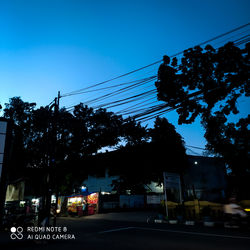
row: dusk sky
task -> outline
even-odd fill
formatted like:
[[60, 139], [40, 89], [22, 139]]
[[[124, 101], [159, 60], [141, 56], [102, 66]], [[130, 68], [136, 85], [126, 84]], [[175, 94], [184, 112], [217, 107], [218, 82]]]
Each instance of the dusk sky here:
[[[48, 105], [60, 90], [62, 95], [115, 77], [162, 59], [163, 54], [173, 55], [195, 45], [250, 22], [250, 0], [177, 0], [173, 1], [147, 0], [142, 1], [136, 0], [117, 1], [83, 0], [0, 0], [0, 28], [1, 32], [0, 47], [0, 104], [5, 104], [11, 97], [20, 96], [24, 101], [36, 102], [38, 107]], [[177, 126], [177, 116], [175, 112], [169, 112], [165, 117], [177, 127], [177, 131], [182, 135], [187, 145], [202, 147], [206, 144], [200, 122], [190, 125]], [[61, 99], [61, 106], [68, 107], [92, 98], [103, 93], [94, 92], [89, 94], [66, 97]], [[158, 65], [122, 79], [118, 80], [112, 84], [136, 80], [157, 74]], [[243, 117], [249, 113], [249, 101], [243, 99], [239, 106]], [[215, 41], [214, 46], [223, 46], [223, 38], [219, 41]], [[145, 91], [142, 87], [135, 92]], [[152, 82], [150, 87], [154, 89], [154, 82]], [[151, 121], [148, 126], [153, 126]], [[240, 36], [240, 30], [236, 35]], [[108, 82], [105, 87], [109, 86]]]

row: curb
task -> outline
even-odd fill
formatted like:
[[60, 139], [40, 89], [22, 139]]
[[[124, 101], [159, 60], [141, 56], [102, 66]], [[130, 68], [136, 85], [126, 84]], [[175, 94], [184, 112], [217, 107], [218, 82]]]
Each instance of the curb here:
[[168, 224], [175, 225], [180, 224], [188, 226], [194, 226], [198, 224], [202, 224], [205, 227], [215, 227], [217, 225], [216, 222], [212, 221], [210, 221], [199, 223], [195, 221], [187, 220], [189, 221], [180, 222], [177, 220], [168, 220], [156, 219], [155, 218], [154, 223], [159, 224], [167, 223]]
[[171, 224], [178, 224], [178, 220], [169, 220], [168, 223]]
[[186, 221], [182, 223], [179, 223], [178, 220], [171, 220], [167, 221], [167, 220], [156, 219], [155, 218], [154, 223], [162, 224], [163, 223], [173, 224], [171, 225], [178, 224], [191, 225], [191, 226], [195, 225], [195, 221]]
[[195, 225], [195, 221], [185, 221], [184, 224], [190, 226], [194, 226]]
[[215, 226], [215, 222], [203, 222], [203, 225], [207, 227], [214, 227]]

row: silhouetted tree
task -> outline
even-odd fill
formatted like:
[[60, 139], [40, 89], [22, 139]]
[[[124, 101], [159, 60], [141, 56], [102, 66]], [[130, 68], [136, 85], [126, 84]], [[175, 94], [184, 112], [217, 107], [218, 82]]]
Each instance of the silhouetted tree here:
[[11, 120], [13, 124], [12, 125], [12, 144], [11, 148], [12, 156], [9, 162], [9, 166], [8, 170], [12, 172], [10, 179], [14, 179], [18, 177], [23, 173], [25, 166], [28, 162], [27, 163], [28, 154], [27, 150], [31, 133], [31, 128], [32, 112], [36, 104], [34, 103], [23, 102], [20, 97], [15, 97], [10, 99], [10, 103], [6, 104], [5, 105], [4, 113], [4, 117]]
[[175, 127], [164, 118], [157, 117], [154, 124], [154, 128], [147, 130], [148, 136], [147, 134], [148, 141], [134, 145], [129, 144], [118, 152], [120, 161], [116, 164], [120, 166], [116, 173], [120, 178], [113, 182], [113, 189], [125, 194], [128, 189], [132, 193], [141, 193], [145, 192], [145, 185], [149, 184], [153, 181], [160, 184], [163, 180], [163, 172], [174, 172], [182, 175], [187, 165], [186, 152], [183, 139], [176, 131]]
[[135, 121], [135, 119], [131, 118], [129, 118], [125, 120], [122, 127], [122, 133], [124, 138], [124, 142], [126, 146], [133, 146], [138, 145], [144, 143], [148, 140], [149, 135], [148, 135], [146, 127], [142, 127], [140, 123]]
[[[205, 136], [208, 143], [207, 148], [211, 152], [217, 155], [223, 156], [233, 173], [239, 176], [249, 171], [249, 117], [241, 120], [237, 123], [228, 123], [228, 116], [232, 114], [238, 114], [237, 103], [240, 97], [249, 97], [250, 92], [249, 75], [250, 70], [249, 57], [250, 43], [246, 44], [244, 49], [240, 49], [231, 42], [216, 50], [208, 44], [204, 49], [198, 46], [184, 51], [183, 57], [179, 65], [175, 57], [172, 66], [175, 70], [174, 82], [164, 78], [159, 73], [156, 85], [158, 93], [158, 99], [166, 102], [169, 106], [174, 107], [179, 115], [179, 124], [194, 122], [199, 115], [201, 122], [206, 131]], [[174, 92], [167, 89], [174, 85]]]
[[181, 174], [185, 169], [187, 165], [186, 158], [186, 150], [184, 145], [185, 143], [183, 139], [180, 134], [176, 132], [175, 126], [168, 122], [167, 118], [161, 118], [157, 117], [154, 123], [154, 128], [150, 129], [149, 131], [152, 141], [151, 143], [152, 149], [155, 153], [156, 157], [155, 158], [156, 163], [154, 169], [159, 175], [162, 179], [162, 173], [165, 171], [180, 173]]
[[[126, 121], [120, 116], [102, 109], [95, 110], [82, 104], [77, 105], [72, 114], [67, 111], [63, 108], [56, 114], [48, 107], [42, 107], [35, 109], [36, 104], [22, 101], [20, 97], [15, 97], [10, 99], [4, 110], [4, 117], [13, 121], [14, 125], [13, 135], [14, 141], [13, 145], [14, 147], [12, 161], [13, 170], [11, 176], [15, 177], [32, 173], [33, 179], [36, 174], [33, 169], [48, 169], [49, 158], [56, 161], [56, 165], [57, 178], [56, 183], [61, 183], [64, 190], [68, 190], [65, 186], [65, 181], [72, 186], [76, 183], [80, 183], [84, 177], [88, 174], [88, 171], [91, 166], [84, 166], [83, 159], [87, 156], [94, 155], [100, 150], [105, 147], [113, 147], [119, 145], [119, 143], [135, 143], [140, 141], [140, 136], [144, 135], [146, 130], [134, 121], [130, 120]], [[37, 178], [41, 177], [39, 172]]]

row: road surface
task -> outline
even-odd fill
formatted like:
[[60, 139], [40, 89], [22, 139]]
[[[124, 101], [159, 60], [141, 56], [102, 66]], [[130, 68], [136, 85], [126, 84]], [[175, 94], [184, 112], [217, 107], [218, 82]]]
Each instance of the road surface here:
[[146, 220], [148, 212], [130, 212], [126, 213], [119, 213], [101, 214], [79, 218], [63, 217], [58, 219], [58, 228], [66, 231], [54, 233], [53, 235], [66, 235], [73, 236], [73, 239], [51, 239], [47, 241], [35, 241], [24, 237], [28, 236], [24, 234], [23, 239], [10, 239], [11, 231], [1, 235], [0, 241], [1, 243], [1, 249], [62, 249], [60, 250], [69, 249], [110, 249], [108, 250], [117, 249], [122, 250], [137, 249], [154, 250], [169, 249], [190, 249], [195, 250], [218, 249], [223, 250], [238, 249], [250, 249], [250, 233], [237, 230], [218, 228], [208, 228], [201, 226], [170, 225], [166, 224], [147, 224]]

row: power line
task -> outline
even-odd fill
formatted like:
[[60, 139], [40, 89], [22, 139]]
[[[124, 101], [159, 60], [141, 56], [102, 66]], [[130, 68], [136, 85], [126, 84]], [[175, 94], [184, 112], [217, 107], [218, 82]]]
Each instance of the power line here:
[[197, 156], [203, 156], [201, 154], [196, 152], [193, 150], [189, 148], [186, 149], [188, 150], [193, 154]]
[[[140, 80], [131, 81], [131, 83], [134, 82], [135, 84], [126, 87], [121, 89], [119, 89], [111, 93], [106, 94], [102, 96], [85, 102], [86, 105], [100, 101], [119, 94], [124, 93], [128, 91], [143, 85], [157, 78], [155, 77], [157, 76], [152, 76], [150, 77], [144, 78]], [[141, 99], [143, 99], [143, 96], [139, 98], [128, 98], [131, 100], [127, 101], [127, 97], [114, 102], [118, 104], [112, 105], [114, 101], [102, 104], [100, 104], [93, 108], [99, 108], [103, 107], [110, 108], [119, 106], [135, 102]], [[246, 35], [234, 41], [235, 43], [237, 40], [238, 44], [248, 41], [247, 40], [249, 36], [250, 35]], [[124, 84], [129, 84], [129, 81], [128, 83], [124, 83], [116, 85], [105, 87], [106, 88], [96, 89], [98, 90], [109, 89], [111, 88], [120, 86]], [[130, 109], [131, 113], [135, 113], [132, 106], [130, 106]], [[97, 90], [95, 90], [89, 90], [85, 92], [92, 92]], [[153, 89], [151, 95], [153, 95], [154, 91]], [[67, 109], [70, 109], [75, 106], [72, 106]], [[245, 39], [245, 40], [242, 38], [247, 38]], [[128, 114], [127, 112], [126, 115]]]
[[[78, 93], [104, 84], [121, 78], [129, 75], [144, 69], [152, 66], [161, 62], [162, 62], [162, 60], [158, 60], [158, 61], [152, 63], [134, 70], [124, 74], [118, 76], [98, 83], [78, 90], [67, 93], [61, 96], [61, 97], [65, 97], [80, 94]], [[195, 46], [201, 46], [208, 43], [218, 39], [232, 33], [244, 28], [248, 26], [250, 23], [246, 23], [248, 24], [245, 24], [236, 28], [222, 34], [214, 37], [201, 43]], [[179, 55], [183, 53], [185, 50], [182, 51], [177, 53], [169, 57], [174, 57]]]
[[217, 45], [221, 43], [224, 43], [230, 41], [236, 37], [240, 35], [242, 35], [250, 31], [250, 29], [246, 29], [248, 30], [244, 30], [244, 31], [233, 35], [227, 38], [223, 39], [223, 40], [213, 44], [213, 46]]
[[[128, 107], [123, 109], [123, 110], [116, 112], [118, 115], [119, 113], [125, 115], [137, 112], [138, 108], [141, 108], [147, 106], [151, 104], [155, 104], [156, 100], [155, 102], [156, 96], [152, 96], [154, 97], [151, 97], [138, 103], [136, 103], [136, 106], [137, 110], [135, 110], [135, 105], [132, 105]], [[153, 99], [155, 100], [153, 101], [152, 101], [148, 103], [148, 101], [152, 100]], [[141, 104], [143, 105], [138, 105]]]
[[118, 90], [114, 92], [106, 94], [100, 97], [94, 99], [90, 101], [87, 101], [87, 103], [92, 103], [94, 101], [98, 101], [108, 98], [106, 97], [114, 96], [118, 94], [120, 94], [128, 91], [129, 90], [136, 88], [150, 82], [155, 79], [156, 79], [156, 76], [152, 76], [154, 77], [150, 77], [150, 79], [144, 80], [135, 84], [129, 86]]
[[[150, 120], [158, 116], [163, 113], [164, 113], [164, 107], [161, 107], [160, 110], [162, 111], [155, 113], [155, 111], [160, 111], [158, 110], [150, 110], [150, 108], [144, 112], [138, 115], [134, 116], [138, 121], [142, 121], [144, 122], [148, 120]], [[132, 114], [133, 111], [130, 110]], [[198, 93], [199, 94], [202, 92]], [[137, 118], [140, 117], [139, 119]], [[126, 114], [127, 116], [127, 113]], [[144, 116], [146, 117], [143, 117]]]
[[131, 102], [131, 98], [132, 99], [133, 99], [132, 101], [139, 100], [145, 97], [146, 96], [150, 95], [157, 92], [155, 91], [157, 90], [150, 90], [133, 96], [131, 96], [127, 98], [120, 100], [111, 102], [107, 104], [103, 104], [96, 107], [94, 108], [98, 108], [105, 107], [110, 108], [126, 104]]
[[[155, 79], [156, 79], [156, 76], [152, 76], [152, 77], [145, 78], [139, 81], [135, 81], [137, 82], [129, 86], [125, 87], [122, 88], [115, 91], [101, 96], [90, 100], [85, 101], [84, 104], [87, 105], [91, 104], [92, 103], [101, 101], [108, 98], [116, 95], [119, 94], [123, 93], [135, 88], [143, 85], [150, 82]], [[114, 102], [108, 102], [110, 103], [103, 104], [101, 105], [106, 106], [113, 103]], [[124, 99], [120, 100], [123, 101]]]
[[248, 26], [249, 24], [250, 26], [250, 23], [246, 23], [248, 24], [245, 24], [229, 31], [220, 35], [217, 36], [206, 41], [199, 44], [198, 46], [201, 46], [210, 42], [216, 40], [229, 34], [239, 30]]
[[[152, 78], [153, 77], [154, 77], [156, 76], [152, 76], [150, 77], [149, 77], [141, 79], [128, 82], [118, 84], [114, 85], [101, 88], [97, 89], [87, 90], [79, 92], [80, 93], [72, 94], [75, 95], [89, 93], [99, 91], [106, 90], [119, 87], [124, 85], [128, 85], [132, 83], [137, 83], [143, 81], [145, 81]], [[66, 96], [68, 96], [72, 95], [70, 94], [68, 95]], [[65, 98], [65, 95], [64, 96]]]
[[[139, 108], [136, 103], [136, 109], [133, 105], [122, 110], [117, 112], [117, 114], [127, 115], [131, 114], [139, 121], [146, 122], [144, 121], [150, 120], [158, 116], [163, 114], [165, 112], [169, 112], [175, 109], [169, 108], [161, 104], [156, 105], [143, 109]], [[150, 97], [150, 96], [155, 94], [153, 93], [157, 90], [153, 89], [148, 91], [135, 95], [121, 99], [105, 103], [94, 107], [95, 109], [103, 107], [110, 108], [121, 106], [130, 103], [134, 103], [149, 97], [147, 100], [150, 100], [155, 97]], [[110, 97], [119, 95], [120, 94], [132, 90], [152, 81], [158, 76], [152, 76], [150, 77], [144, 78], [140, 80], [133, 81], [133, 84], [104, 95], [85, 102], [85, 104], [89, 104], [101, 101]], [[238, 45], [243, 43], [249, 41], [249, 35], [245, 35], [232, 42], [237, 42]], [[117, 85], [109, 86], [105, 88], [97, 89], [98, 90], [108, 89], [121, 86], [122, 84]], [[142, 108], [150, 104], [148, 103], [147, 105], [142, 102], [139, 104], [143, 103]], [[67, 108], [70, 109], [74, 107], [74, 106]], [[97, 91], [95, 90], [87, 90], [90, 91]], [[122, 112], [126, 111], [126, 113]], [[123, 83], [128, 84], [130, 83]]]
[[140, 68], [129, 72], [127, 73], [113, 78], [99, 83], [93, 85], [76, 91], [71, 92], [67, 94], [62, 95], [62, 97], [72, 96], [73, 95], [77, 95], [78, 93], [79, 92], [92, 88], [102, 85], [108, 82], [113, 81], [115, 80], [131, 74], [146, 68], [161, 62], [163, 60], [158, 60], [160, 61], [155, 62]]
[[205, 148], [197, 147], [198, 146], [185, 145], [187, 147], [194, 148], [194, 149], [207, 150]]
[[[117, 87], [122, 85], [127, 84], [134, 82], [138, 82], [142, 80], [136, 80], [137, 81], [127, 82], [129, 83], [124, 83], [116, 85], [110, 86], [107, 87], [94, 90], [90, 90], [83, 92], [80, 93], [94, 92], [95, 91], [107, 89]], [[105, 95], [106, 96], [110, 96], [110, 95], [114, 96], [116, 92], [117, 93], [121, 90], [119, 90], [115, 92], [114, 93]], [[239, 41], [243, 39], [241, 38], [240, 38], [234, 41]], [[100, 99], [95, 99], [92, 101], [95, 101], [99, 100]], [[146, 80], [151, 78], [149, 77], [150, 78], [146, 78], [144, 79]], [[128, 90], [130, 87], [132, 86], [128, 86]], [[243, 38], [247, 37], [249, 36], [245, 36]], [[90, 102], [91, 104], [92, 100], [90, 101]], [[243, 43], [245, 41], [244, 39]], [[155, 77], [157, 76], [152, 76]], [[143, 78], [142, 81], [143, 80], [144, 80]]]
[[[176, 102], [174, 107], [169, 108], [167, 104], [163, 105], [162, 106], [158, 105], [158, 109], [152, 110], [150, 110], [150, 108], [144, 112], [135, 116], [133, 116], [137, 121], [144, 122], [150, 120], [157, 117], [166, 112], [168, 112], [172, 111], [176, 109], [180, 106], [180, 104], [191, 98], [194, 98], [191, 100], [198, 100], [202, 97], [199, 96], [205, 91], [201, 91], [201, 90], [188, 95], [188, 97], [184, 100], [180, 102]], [[211, 92], [220, 88], [221, 87], [216, 87], [216, 88], [209, 90]], [[236, 87], [235, 90], [239, 89], [241, 87]]]

